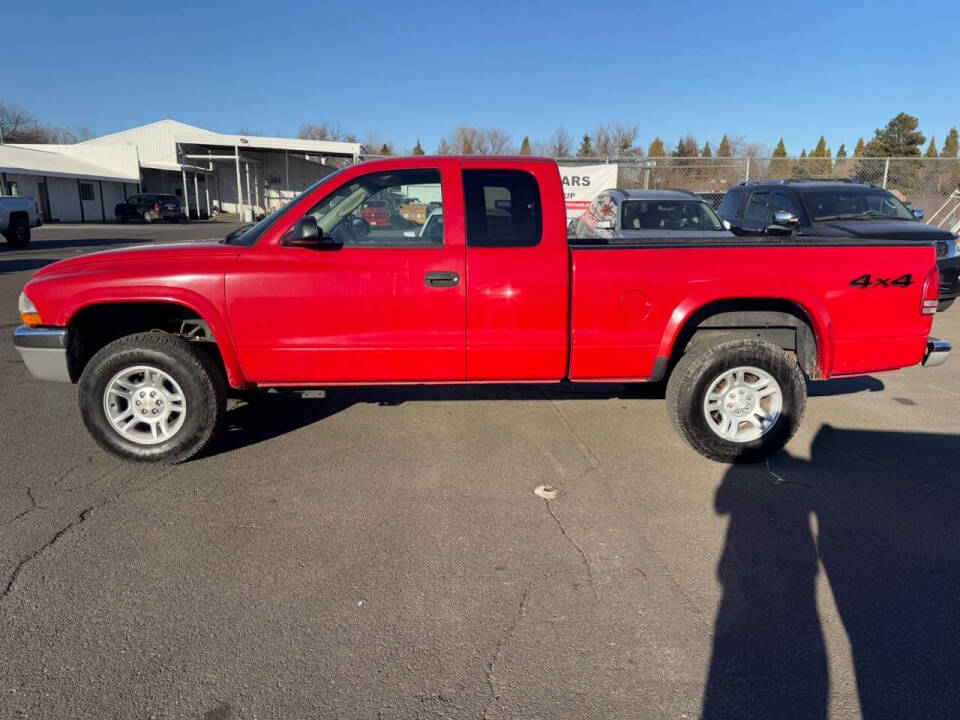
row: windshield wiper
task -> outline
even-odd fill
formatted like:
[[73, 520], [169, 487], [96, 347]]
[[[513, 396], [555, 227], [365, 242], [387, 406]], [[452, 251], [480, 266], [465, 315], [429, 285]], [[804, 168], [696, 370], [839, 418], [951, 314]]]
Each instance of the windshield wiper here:
[[221, 242], [226, 243], [232, 239], [238, 236], [254, 226], [252, 223], [242, 226], [229, 233], [225, 236]]

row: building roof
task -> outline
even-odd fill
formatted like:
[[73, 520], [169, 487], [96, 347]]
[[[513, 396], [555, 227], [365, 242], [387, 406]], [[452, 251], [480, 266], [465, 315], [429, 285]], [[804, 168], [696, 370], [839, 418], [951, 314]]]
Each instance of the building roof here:
[[325, 141], [246, 135], [222, 134], [167, 118], [159, 121], [88, 140], [80, 144], [85, 146], [124, 145], [137, 146], [141, 166], [180, 171], [178, 144], [230, 149], [238, 146], [240, 150], [283, 151], [329, 156], [351, 157], [360, 153], [362, 148], [361, 144], [335, 141]]
[[71, 145], [28, 146], [0, 144], [0, 170], [6, 173], [138, 183], [140, 179], [135, 150], [107, 153], [102, 163], [89, 160], [90, 153]]

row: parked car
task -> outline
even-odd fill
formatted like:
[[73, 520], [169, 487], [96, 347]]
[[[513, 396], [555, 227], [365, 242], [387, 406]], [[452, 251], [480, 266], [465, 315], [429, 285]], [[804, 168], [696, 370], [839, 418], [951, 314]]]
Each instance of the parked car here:
[[626, 243], [668, 238], [684, 237], [692, 239], [729, 238], [734, 237], [710, 206], [692, 193], [681, 191], [607, 189], [598, 195], [579, 219], [575, 234], [579, 240], [594, 239], [614, 243]]
[[[257, 224], [222, 241], [129, 248], [71, 257], [37, 270], [19, 298], [23, 325], [14, 331], [14, 345], [35, 377], [77, 382], [81, 417], [98, 445], [115, 455], [136, 462], [181, 462], [204, 449], [222, 426], [228, 389], [303, 388], [396, 383], [666, 382], [669, 420], [688, 443], [708, 458], [728, 462], [763, 457], [782, 448], [799, 426], [806, 403], [806, 381], [944, 362], [951, 345], [929, 337], [938, 296], [935, 249], [909, 240], [872, 244], [840, 239], [669, 239], [657, 244], [602, 244], [567, 240], [564, 190], [556, 163], [543, 158], [465, 157], [393, 158], [356, 164], [331, 174]], [[352, 211], [385, 187], [420, 185], [443, 185], [443, 243], [424, 248], [396, 228], [365, 237], [366, 223]]]
[[739, 184], [727, 192], [718, 210], [720, 217], [730, 223], [733, 231], [739, 235], [790, 235], [797, 238], [840, 239], [861, 239], [868, 241], [918, 242], [935, 245], [940, 277], [940, 311], [949, 307], [960, 293], [960, 258], [957, 253], [957, 236], [947, 230], [922, 223], [923, 211], [910, 209], [891, 192], [877, 186], [838, 181], [777, 180], [757, 180]]
[[187, 219], [179, 200], [175, 195], [144, 193], [131, 196], [123, 203], [116, 204], [114, 211], [116, 219], [121, 222], [126, 222], [132, 219], [138, 219], [148, 223], [160, 220], [175, 222]]
[[385, 200], [374, 199], [364, 204], [360, 211], [360, 215], [371, 227], [385, 227], [389, 225], [392, 209], [390, 203]]
[[41, 226], [42, 220], [39, 205], [33, 196], [0, 196], [0, 230], [9, 246], [24, 246], [29, 243], [31, 236], [31, 228]]
[[420, 238], [429, 243], [439, 245], [443, 245], [443, 213], [442, 208], [433, 211], [428, 215], [425, 221], [418, 231], [414, 230], [407, 230], [403, 232], [404, 236], [410, 238]]

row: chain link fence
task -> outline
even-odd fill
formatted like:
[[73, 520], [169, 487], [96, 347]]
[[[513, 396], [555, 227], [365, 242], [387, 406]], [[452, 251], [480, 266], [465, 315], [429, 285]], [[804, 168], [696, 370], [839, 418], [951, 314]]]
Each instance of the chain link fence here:
[[[747, 157], [703, 158], [659, 157], [561, 157], [555, 159], [560, 166], [616, 164], [618, 168], [617, 187], [624, 189], [679, 189], [697, 193], [717, 207], [728, 189], [744, 181], [760, 179], [807, 179], [844, 180], [883, 187], [898, 195], [913, 208], [922, 209], [928, 223], [960, 233], [960, 158], [929, 158], [913, 157], [879, 158], [851, 157], [842, 159], [813, 157], [800, 158]], [[368, 155], [360, 157], [360, 161], [380, 157]]]
[[883, 187], [898, 195], [914, 208], [923, 209], [927, 222], [960, 232], [960, 158], [779, 158], [765, 157], [695, 158], [666, 157], [662, 158], [638, 157], [614, 158], [592, 157], [557, 158], [561, 166], [594, 165], [614, 163], [618, 166], [618, 187], [625, 189], [678, 189], [692, 191], [704, 197], [716, 207], [728, 189], [744, 181], [760, 179], [805, 179], [846, 180]]

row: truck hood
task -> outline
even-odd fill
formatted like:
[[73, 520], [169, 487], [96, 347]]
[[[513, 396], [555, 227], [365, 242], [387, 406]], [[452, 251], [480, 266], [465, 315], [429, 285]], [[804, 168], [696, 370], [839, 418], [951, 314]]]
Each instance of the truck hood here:
[[38, 269], [33, 275], [33, 280], [56, 275], [66, 275], [82, 269], [87, 270], [93, 265], [113, 265], [117, 263], [134, 263], [155, 265], [159, 267], [168, 263], [182, 261], [188, 262], [199, 257], [222, 257], [226, 259], [237, 256], [244, 248], [239, 246], [222, 244], [215, 241], [198, 241], [142, 245], [91, 253], [61, 260]]
[[955, 237], [950, 231], [920, 222], [908, 220], [838, 220], [818, 223], [814, 225], [810, 234], [815, 235], [820, 234], [819, 230], [827, 230], [830, 235], [867, 238], [882, 240], [907, 241], [913, 240], [927, 242], [942, 240], [950, 240]]

